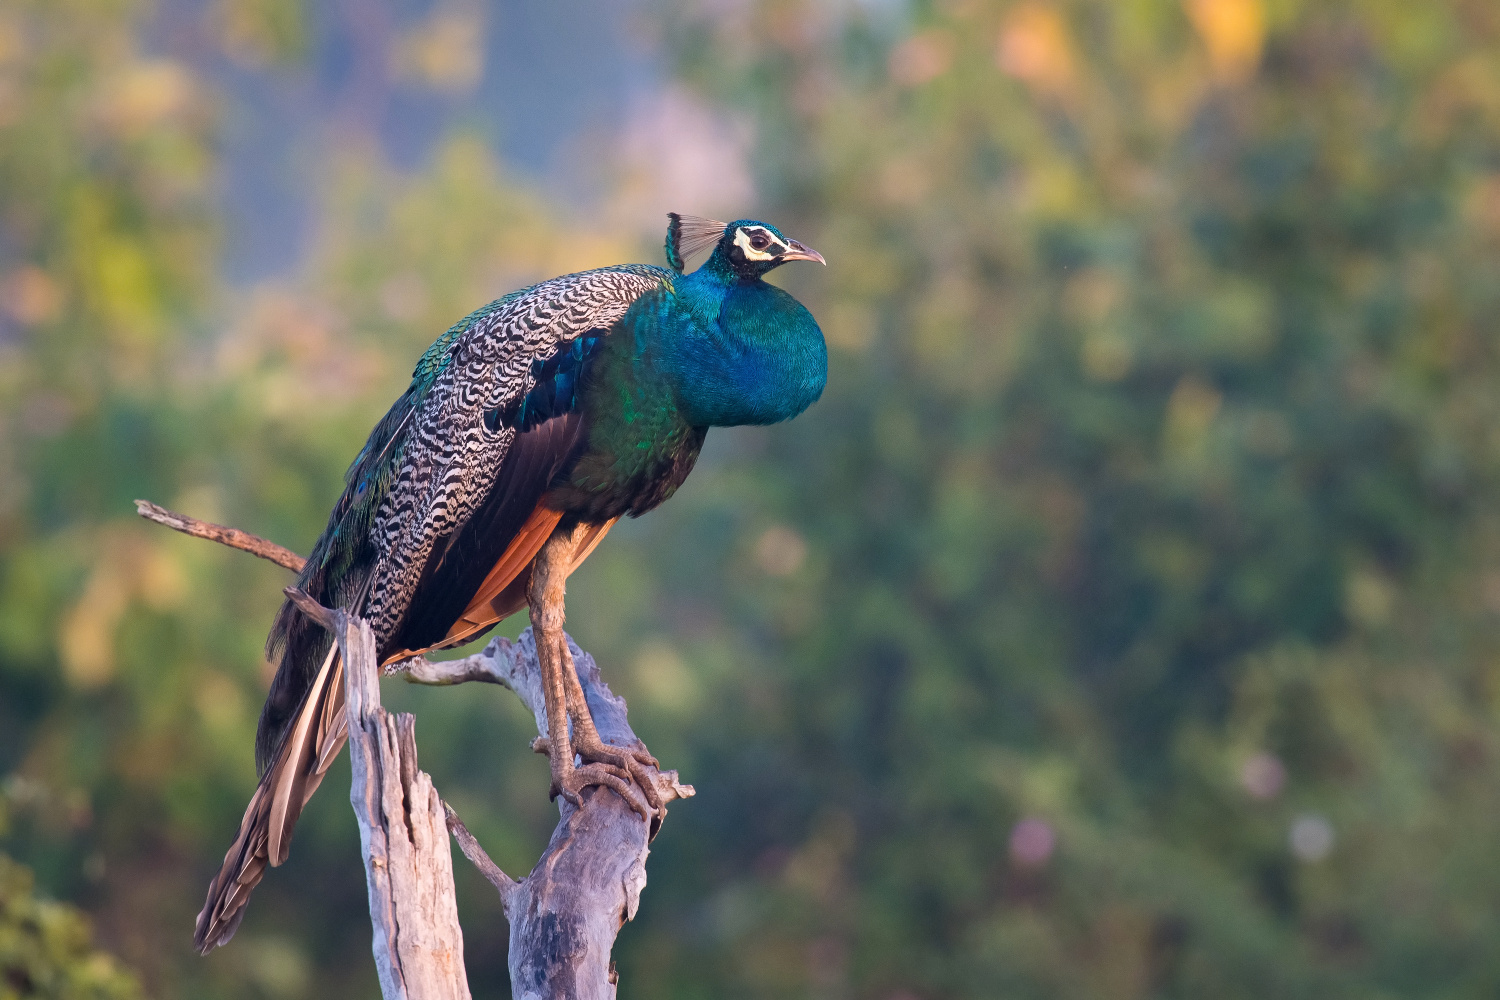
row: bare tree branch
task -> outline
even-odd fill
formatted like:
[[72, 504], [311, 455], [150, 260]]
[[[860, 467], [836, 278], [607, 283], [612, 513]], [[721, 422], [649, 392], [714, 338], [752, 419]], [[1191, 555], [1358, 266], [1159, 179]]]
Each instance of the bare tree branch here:
[[[403, 673], [410, 683], [432, 686], [446, 686], [473, 681], [501, 685], [511, 690], [533, 714], [541, 742], [547, 738], [545, 703], [531, 630], [527, 627], [515, 642], [501, 636], [493, 638], [480, 653], [448, 661], [434, 661], [416, 657], [386, 666], [386, 673]], [[629, 746], [640, 742], [628, 725], [626, 703], [608, 688], [593, 657], [579, 647], [569, 635], [569, 646], [597, 728], [605, 742], [619, 746]], [[680, 784], [677, 771], [660, 772], [649, 768], [654, 774], [663, 802], [691, 797], [695, 793], [692, 786]], [[659, 818], [651, 829], [653, 839], [660, 825]]]
[[498, 867], [462, 822], [450, 805], [445, 801], [443, 805], [447, 821], [448, 829], [464, 854], [475, 866], [497, 889], [504, 905], [519, 885]]
[[149, 501], [137, 499], [134, 503], [140, 516], [186, 534], [215, 541], [230, 547], [245, 551], [297, 573], [301, 571], [306, 562], [303, 557], [277, 544], [239, 529], [219, 525], [176, 513]]
[[304, 592], [295, 587], [285, 587], [283, 592], [303, 614], [337, 636], [344, 623], [341, 617], [344, 612], [326, 608]]
[[[650, 823], [612, 789], [586, 788], [581, 809], [559, 800], [560, 821], [543, 856], [525, 880], [512, 880], [494, 863], [417, 766], [413, 717], [388, 715], [381, 706], [375, 639], [366, 621], [326, 607], [293, 586], [284, 591], [302, 612], [334, 634], [345, 663], [346, 718], [352, 766], [351, 800], [361, 832], [377, 968], [385, 1000], [468, 1000], [447, 833], [499, 893], [510, 927], [509, 965], [514, 995], [523, 1000], [614, 1000], [616, 979], [609, 956], [620, 926], [635, 915], [646, 880], [645, 860], [667, 810], [657, 808]], [[444, 663], [415, 658], [387, 667], [384, 673], [404, 673], [411, 682], [442, 686], [477, 680], [510, 688], [533, 713], [539, 735], [533, 747], [547, 745], [546, 710], [533, 637], [529, 628], [515, 642], [494, 638], [481, 653]], [[624, 747], [640, 743], [627, 722], [625, 703], [604, 684], [594, 659], [567, 639], [597, 731], [606, 743]], [[248, 551], [297, 570], [302, 557], [254, 535], [178, 515], [144, 501], [136, 502], [143, 516], [181, 531]], [[646, 769], [663, 803], [693, 795], [693, 787], [679, 783], [677, 772]]]
[[[548, 846], [531, 873], [517, 884], [509, 881], [477, 845], [458, 840], [463, 851], [498, 889], [510, 926], [509, 968], [516, 997], [614, 1000], [616, 979], [609, 960], [614, 941], [624, 921], [634, 918], [646, 880], [645, 860], [667, 810], [658, 809], [650, 825], [614, 792], [596, 788], [585, 791], [581, 810], [559, 799], [561, 817]], [[481, 653], [458, 660], [437, 663], [419, 659], [402, 664], [413, 682], [443, 685], [473, 680], [504, 684], [534, 713], [540, 739], [547, 736], [545, 708], [533, 637], [529, 628], [514, 642], [497, 636]], [[568, 638], [572, 656], [598, 731], [606, 743], [626, 747], [639, 743], [627, 720], [625, 702], [609, 691], [593, 658]], [[648, 769], [663, 802], [694, 795], [693, 787], [681, 784], [675, 771]]]
[[418, 657], [388, 665], [384, 668], [386, 675], [401, 674], [411, 683], [431, 686], [449, 686], [467, 682], [479, 682], [510, 686], [499, 671], [497, 660], [482, 654], [475, 654], [464, 658], [447, 661], [431, 661]]
[[369, 624], [342, 611], [323, 608], [297, 590], [287, 590], [305, 613], [331, 627], [344, 662], [346, 713], [352, 773], [351, 800], [360, 829], [374, 937], [372, 945], [384, 1000], [469, 1000], [444, 806], [428, 775], [418, 769], [413, 715], [391, 715], [381, 708], [375, 638]]

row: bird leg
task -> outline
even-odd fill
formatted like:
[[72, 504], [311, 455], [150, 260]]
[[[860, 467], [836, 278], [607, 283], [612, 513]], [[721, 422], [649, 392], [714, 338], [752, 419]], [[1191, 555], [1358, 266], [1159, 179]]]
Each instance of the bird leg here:
[[635, 747], [622, 747], [604, 743], [594, 724], [570, 649], [564, 639], [561, 648], [563, 662], [563, 674], [569, 708], [574, 722], [573, 735], [574, 751], [585, 760], [596, 762], [627, 772], [641, 789], [652, 810], [660, 810], [663, 805], [652, 776], [644, 769], [648, 766], [659, 769], [659, 761], [638, 741]]
[[[580, 791], [593, 784], [611, 788], [648, 821], [652, 818], [628, 788], [634, 778], [653, 808], [661, 804], [654, 784], [641, 768], [639, 752], [606, 746], [599, 737], [584, 698], [564, 632], [566, 578], [572, 568], [574, 551], [582, 526], [555, 532], [542, 548], [533, 565], [528, 597], [546, 708], [548, 731], [547, 750], [551, 767], [551, 796], [561, 795], [576, 806], [581, 806]], [[578, 741], [570, 738], [568, 720], [571, 715]], [[580, 767], [573, 764], [576, 751], [585, 763]]]

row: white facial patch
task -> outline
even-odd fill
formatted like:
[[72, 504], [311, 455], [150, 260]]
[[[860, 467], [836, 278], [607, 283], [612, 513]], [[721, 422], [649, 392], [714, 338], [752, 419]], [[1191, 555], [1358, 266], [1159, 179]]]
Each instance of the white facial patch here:
[[754, 227], [753, 232], [760, 235], [764, 235], [770, 242], [765, 250], [757, 250], [751, 244], [751, 231], [743, 227], [737, 230], [734, 243], [740, 247], [745, 257], [750, 260], [771, 260], [780, 252], [784, 252], [790, 248], [786, 243], [764, 228]]

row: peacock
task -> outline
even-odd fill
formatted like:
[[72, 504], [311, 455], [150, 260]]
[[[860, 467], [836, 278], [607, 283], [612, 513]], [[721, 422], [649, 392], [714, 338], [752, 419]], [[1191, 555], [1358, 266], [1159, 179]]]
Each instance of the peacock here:
[[[552, 794], [579, 805], [581, 789], [602, 785], [626, 794], [632, 781], [646, 794], [642, 811], [661, 806], [641, 767], [657, 764], [643, 746], [624, 748], [603, 744], [589, 714], [563, 632], [565, 582], [621, 516], [641, 516], [669, 498], [691, 472], [710, 427], [776, 423], [799, 415], [822, 395], [827, 375], [827, 349], [811, 313], [789, 293], [764, 281], [765, 274], [792, 260], [826, 262], [820, 254], [763, 222], [746, 219], [728, 223], [670, 213], [665, 248], [668, 268], [630, 263], [562, 276], [508, 294], [456, 322], [419, 358], [409, 387], [378, 423], [346, 474], [346, 483], [296, 585], [326, 606], [344, 608], [370, 621], [383, 665], [472, 641], [524, 606], [529, 610], [546, 697]], [[268, 642], [268, 657], [280, 661], [258, 724], [255, 752], [260, 781], [196, 923], [195, 944], [202, 954], [230, 940], [264, 871], [285, 861], [295, 821], [346, 740], [342, 666], [329, 636], [288, 601], [277, 611]], [[685, 260], [713, 247], [703, 266], [686, 274]]]

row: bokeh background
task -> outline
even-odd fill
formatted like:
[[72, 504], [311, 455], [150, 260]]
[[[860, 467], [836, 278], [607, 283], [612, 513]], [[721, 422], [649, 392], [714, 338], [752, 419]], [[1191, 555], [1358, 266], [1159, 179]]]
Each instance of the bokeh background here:
[[[819, 317], [831, 346], [829, 391], [813, 411], [785, 427], [712, 432], [701, 466], [671, 504], [615, 531], [571, 585], [570, 629], [597, 656], [651, 749], [698, 787], [655, 844], [643, 906], [617, 947], [623, 996], [674, 998], [1466, 998], [1500, 992], [1500, 11], [1494, 0], [549, 0], [5, 0], [0, 5], [0, 957], [0, 996], [351, 999], [376, 993], [355, 829], [337, 770], [300, 824], [289, 863], [262, 883], [236, 940], [205, 960], [191, 953], [191, 923], [254, 784], [251, 734], [270, 671], [260, 651], [285, 572], [135, 519], [136, 496], [309, 549], [357, 449], [433, 336], [481, 302], [551, 274], [626, 260], [659, 261], [665, 211], [766, 218], [826, 253], [831, 265], [777, 274]], [[493, 689], [422, 690], [388, 682], [387, 702], [416, 712], [423, 764], [505, 869], [527, 871], [555, 821], [523, 709]], [[492, 890], [458, 866], [474, 995], [506, 997], [505, 925]]]

